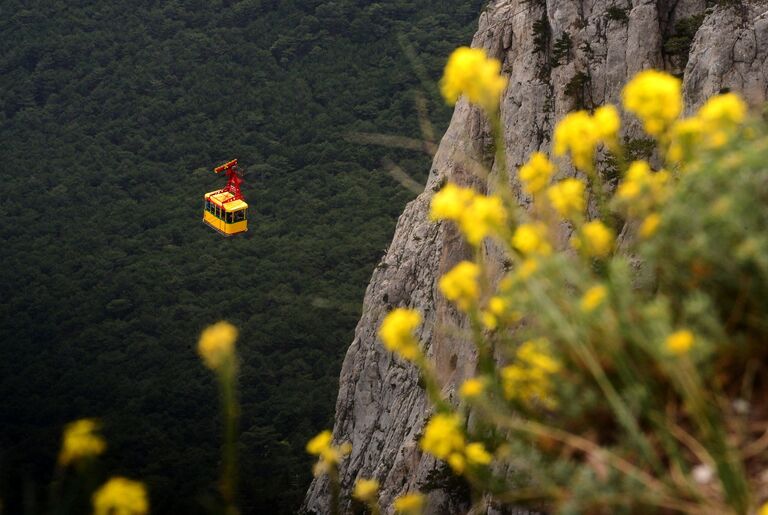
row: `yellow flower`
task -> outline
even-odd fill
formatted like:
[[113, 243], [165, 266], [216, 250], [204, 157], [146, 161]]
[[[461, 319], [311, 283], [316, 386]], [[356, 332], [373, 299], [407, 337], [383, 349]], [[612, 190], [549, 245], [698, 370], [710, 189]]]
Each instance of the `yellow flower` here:
[[681, 81], [666, 73], [654, 70], [647, 70], [637, 74], [624, 88], [622, 92], [622, 98], [625, 109], [637, 115], [643, 123], [646, 132], [654, 136], [661, 136], [678, 117], [682, 110]]
[[546, 155], [540, 152], [534, 152], [526, 164], [519, 169], [519, 176], [523, 183], [523, 187], [526, 193], [533, 195], [537, 194], [543, 190], [547, 185], [554, 172], [555, 168]]
[[581, 229], [579, 235], [572, 238], [571, 243], [574, 248], [583, 252], [587, 256], [603, 258], [607, 256], [611, 251], [613, 247], [615, 236], [612, 230], [607, 227], [599, 220], [595, 220], [585, 224]]
[[659, 226], [661, 222], [661, 218], [659, 214], [655, 213], [652, 213], [646, 217], [641, 224], [639, 229], [639, 233], [642, 238], [648, 238], [652, 236], [657, 231]]
[[232, 359], [234, 352], [234, 345], [238, 335], [237, 329], [231, 324], [225, 321], [221, 321], [206, 328], [201, 334], [198, 345], [198, 352], [206, 365], [213, 370], [217, 370]]
[[526, 280], [538, 270], [538, 263], [535, 259], [531, 258], [527, 258], [521, 263], [519, 267], [515, 272], [515, 278]]
[[567, 219], [571, 219], [583, 213], [585, 206], [585, 184], [581, 181], [577, 179], [571, 178], [559, 182], [549, 187], [547, 191], [547, 195], [552, 205], [561, 216]]
[[675, 122], [672, 126], [670, 132], [670, 143], [667, 152], [667, 158], [671, 161], [677, 163], [691, 161], [699, 143], [703, 129], [702, 119], [696, 117], [692, 117]]
[[590, 171], [593, 167], [593, 160], [596, 147], [602, 142], [614, 153], [619, 150], [618, 133], [620, 126], [620, 116], [614, 105], [605, 105], [596, 109], [593, 115], [583, 110], [570, 113], [563, 118], [556, 126], [553, 135], [555, 156], [561, 156], [569, 152], [575, 166], [581, 170]]
[[538, 370], [549, 374], [553, 374], [559, 372], [561, 367], [559, 362], [549, 353], [549, 343], [544, 337], [539, 339], [527, 341], [520, 345], [516, 353], [517, 359], [530, 366]]
[[489, 329], [494, 330], [497, 328], [500, 318], [508, 318], [507, 314], [508, 302], [504, 299], [498, 296], [494, 296], [489, 299], [486, 310], [481, 313], [481, 320], [484, 326]]
[[420, 445], [423, 450], [441, 459], [447, 459], [454, 453], [463, 453], [465, 445], [465, 438], [462, 429], [461, 420], [457, 414], [452, 414], [438, 413], [431, 418], [424, 429], [424, 433], [420, 441]]
[[702, 130], [707, 146], [711, 148], [719, 148], [727, 142], [731, 133], [735, 127], [743, 122], [746, 116], [747, 106], [739, 96], [734, 93], [727, 93], [711, 97], [700, 109], [697, 114], [697, 118], [701, 120]]
[[470, 243], [477, 245], [491, 232], [501, 227], [506, 222], [507, 214], [500, 197], [494, 196], [487, 196], [475, 193], [472, 189], [460, 187], [449, 183], [433, 196], [430, 207], [430, 219], [435, 220], [448, 219], [457, 222], [462, 232]]
[[747, 107], [743, 100], [734, 92], [712, 96], [699, 110], [697, 114], [705, 125], [710, 123], [721, 124], [736, 125], [742, 123], [746, 117]]
[[504, 299], [497, 296], [493, 296], [488, 302], [488, 308], [490, 312], [500, 317], [506, 310], [508, 306], [508, 302]]
[[143, 515], [149, 513], [149, 505], [146, 490], [144, 486], [141, 482], [134, 481], [121, 477], [113, 477], [94, 493], [92, 497], [92, 502], [94, 511], [94, 515]]
[[482, 394], [485, 388], [485, 382], [481, 379], [475, 378], [471, 378], [465, 381], [464, 381], [460, 388], [460, 396], [466, 399], [470, 399], [478, 396]]
[[353, 493], [353, 496], [363, 502], [368, 502], [375, 501], [378, 493], [379, 483], [376, 479], [367, 479], [361, 478], [356, 481]]
[[482, 311], [480, 315], [480, 319], [484, 327], [489, 330], [494, 331], [498, 326], [498, 318], [493, 314], [487, 311]]
[[468, 242], [474, 245], [480, 244], [485, 237], [491, 232], [499, 229], [506, 221], [507, 215], [500, 198], [495, 196], [475, 195], [462, 214], [459, 219], [459, 226], [461, 230]]
[[634, 161], [630, 165], [623, 182], [619, 184], [615, 198], [625, 206], [630, 215], [635, 216], [645, 213], [666, 200], [670, 193], [670, 174], [666, 170], [652, 171], [649, 164], [644, 161]]
[[454, 51], [448, 59], [440, 85], [442, 95], [450, 105], [455, 104], [461, 94], [465, 94], [470, 102], [480, 105], [488, 112], [495, 112], [498, 107], [500, 96], [507, 84], [507, 79], [500, 75], [501, 63], [496, 59], [488, 58], [484, 50], [465, 47], [460, 47]]
[[329, 430], [324, 430], [309, 441], [306, 446], [306, 449], [309, 454], [319, 455], [331, 448], [332, 438], [332, 432]]
[[618, 150], [618, 132], [620, 128], [620, 117], [618, 111], [614, 105], [605, 105], [596, 109], [593, 115], [595, 130], [599, 138], [613, 151]]
[[413, 333], [421, 322], [421, 315], [415, 310], [403, 308], [396, 308], [387, 315], [381, 325], [379, 331], [379, 335], [386, 348], [391, 351], [397, 353], [406, 359], [411, 360], [415, 359], [419, 353], [419, 347]]
[[480, 273], [480, 269], [477, 264], [467, 261], [462, 261], [442, 277], [439, 281], [439, 286], [440, 290], [447, 299], [453, 301], [461, 310], [466, 311], [470, 308], [472, 304], [479, 296], [479, 288], [478, 281]]
[[415, 492], [414, 494], [409, 494], [396, 498], [393, 505], [396, 512], [411, 515], [420, 514], [423, 508], [424, 502], [424, 496]]
[[525, 256], [532, 255], [540, 255], [545, 256], [551, 254], [552, 248], [547, 238], [547, 228], [543, 223], [539, 222], [520, 224], [516, 229], [512, 239], [512, 246]]
[[468, 461], [473, 464], [486, 465], [490, 464], [492, 460], [492, 455], [488, 453], [483, 444], [478, 442], [468, 443], [466, 447], [465, 453]]
[[554, 154], [559, 157], [569, 152], [575, 166], [582, 170], [592, 170], [594, 151], [600, 140], [600, 133], [594, 120], [587, 111], [578, 111], [566, 115], [556, 126], [554, 132]]
[[651, 173], [650, 165], [647, 162], [640, 160], [631, 163], [624, 180], [617, 189], [616, 195], [623, 200], [633, 200], [639, 196], [644, 186], [649, 182]]
[[687, 353], [694, 343], [694, 335], [690, 330], [684, 329], [682, 330], [678, 330], [667, 337], [665, 343], [666, 349], [673, 354], [680, 355]]
[[607, 296], [607, 288], [602, 285], [597, 285], [590, 288], [585, 292], [580, 301], [580, 309], [586, 313], [590, 313], [603, 303]]
[[454, 452], [449, 455], [446, 460], [456, 474], [462, 474], [465, 469], [466, 463], [466, 458], [464, 454], [458, 452]]
[[474, 197], [475, 193], [472, 189], [460, 187], [452, 183], [448, 183], [432, 197], [430, 208], [430, 218], [434, 221], [445, 219], [458, 221]]
[[766, 502], [760, 507], [757, 513], [757, 515], [768, 515], [768, 502]]
[[529, 405], [537, 402], [546, 407], [552, 409], [556, 407], [557, 403], [553, 396], [554, 388], [551, 377], [562, 369], [559, 361], [553, 357], [549, 351], [549, 343], [545, 338], [523, 342], [515, 353], [516, 362], [501, 369], [502, 382], [506, 396], [511, 399], [515, 398]]
[[333, 468], [335, 468], [342, 458], [350, 453], [352, 448], [350, 442], [346, 442], [338, 446], [329, 446], [320, 453], [320, 458], [313, 467], [313, 476], [318, 477], [321, 475], [329, 473]]
[[58, 460], [61, 465], [67, 465], [85, 458], [96, 456], [103, 453], [106, 447], [106, 442], [101, 436], [97, 434], [98, 428], [98, 423], [92, 419], [81, 419], [65, 425], [62, 441], [62, 445]]
[[343, 457], [351, 452], [351, 444], [346, 442], [338, 446], [332, 446], [332, 434], [330, 430], [324, 430], [309, 441], [306, 446], [306, 449], [309, 454], [319, 456], [320, 460], [314, 466], [313, 471], [314, 475], [318, 476], [327, 472], [340, 461]]

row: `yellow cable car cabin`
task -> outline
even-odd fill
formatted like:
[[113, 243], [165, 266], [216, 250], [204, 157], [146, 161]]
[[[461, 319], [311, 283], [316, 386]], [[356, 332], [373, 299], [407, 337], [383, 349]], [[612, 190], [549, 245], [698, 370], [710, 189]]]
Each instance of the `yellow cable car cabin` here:
[[234, 195], [228, 191], [217, 190], [205, 194], [204, 199], [205, 200], [203, 221], [211, 227], [215, 229], [225, 236], [229, 236], [247, 231], [247, 214], [248, 204], [240, 199], [233, 200]]
[[224, 236], [230, 236], [247, 231], [247, 214], [248, 204], [244, 201], [240, 188], [243, 178], [243, 173], [238, 167], [237, 158], [213, 169], [216, 174], [225, 172], [227, 179], [227, 185], [222, 189], [209, 192], [204, 195], [204, 203], [203, 222], [216, 230]]

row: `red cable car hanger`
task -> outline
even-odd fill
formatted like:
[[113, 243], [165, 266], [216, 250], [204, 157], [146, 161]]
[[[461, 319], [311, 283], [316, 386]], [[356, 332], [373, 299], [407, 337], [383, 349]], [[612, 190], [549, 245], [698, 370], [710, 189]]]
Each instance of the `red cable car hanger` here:
[[220, 192], [230, 192], [233, 196], [222, 203], [226, 203], [238, 200], [242, 200], [243, 196], [241, 192], [240, 186], [243, 181], [243, 172], [239, 169], [237, 158], [215, 168], [214, 171], [217, 175], [222, 172], [226, 172], [227, 182], [224, 188], [223, 187]]

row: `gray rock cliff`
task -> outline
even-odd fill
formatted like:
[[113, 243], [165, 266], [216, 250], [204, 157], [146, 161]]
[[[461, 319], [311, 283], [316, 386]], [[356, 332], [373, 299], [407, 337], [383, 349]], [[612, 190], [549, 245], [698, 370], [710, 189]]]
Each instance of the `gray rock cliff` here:
[[[768, 99], [768, 1], [710, 3], [700, 0], [496, 0], [481, 15], [472, 46], [481, 47], [502, 61], [509, 83], [502, 100], [501, 112], [511, 173], [510, 186], [523, 206], [528, 200], [520, 193], [514, 171], [534, 150], [548, 152], [554, 123], [571, 110], [619, 102], [621, 87], [639, 70], [654, 67], [684, 74], [685, 107], [689, 113], [710, 96], [726, 89], [741, 92], [754, 107]], [[427, 215], [431, 197], [447, 179], [485, 192], [489, 186], [474, 172], [483, 167], [493, 170], [488, 128], [480, 111], [460, 100], [437, 151], [424, 192], [407, 205], [398, 222], [391, 245], [374, 272], [365, 295], [363, 313], [343, 363], [333, 431], [335, 442], [351, 441], [353, 453], [341, 464], [342, 497], [348, 499], [356, 478], [377, 478], [381, 483], [381, 503], [388, 514], [394, 498], [409, 491], [428, 490], [441, 466], [419, 450], [417, 441], [431, 410], [415, 368], [388, 353], [377, 340], [376, 332], [386, 312], [403, 305], [419, 310], [425, 319], [418, 338], [436, 368], [446, 397], [455, 398], [456, 385], [475, 372], [474, 347], [459, 336], [466, 321], [440, 296], [436, 280], [457, 262], [470, 256], [470, 251], [451, 224], [430, 222]], [[464, 513], [468, 507], [463, 499], [445, 490], [430, 491], [430, 513]], [[321, 476], [310, 485], [303, 508], [304, 512], [328, 513], [328, 480]], [[689, 47], [665, 45], [674, 35], [679, 21], [699, 14], [705, 15]], [[624, 119], [624, 136], [630, 140], [643, 138], [636, 120]], [[500, 253], [491, 247], [484, 248], [487, 260], [500, 274], [504, 265]], [[558, 53], [559, 42], [571, 38], [570, 50]], [[489, 506], [489, 512], [513, 513], [514, 509]]]

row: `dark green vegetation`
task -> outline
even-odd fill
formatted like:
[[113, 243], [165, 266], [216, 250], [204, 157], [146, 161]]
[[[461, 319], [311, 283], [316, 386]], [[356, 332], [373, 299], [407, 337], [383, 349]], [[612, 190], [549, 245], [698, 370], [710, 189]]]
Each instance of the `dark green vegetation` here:
[[607, 9], [606, 13], [609, 20], [617, 21], [623, 23], [627, 23], [629, 19], [628, 14], [629, 8], [621, 8], [617, 6], [612, 6]]
[[552, 55], [550, 65], [553, 68], [570, 61], [571, 57], [572, 44], [572, 40], [568, 32], [563, 32], [559, 38], [555, 42], [553, 46]]
[[[224, 318], [241, 328], [242, 504], [244, 513], [294, 512], [310, 479], [310, 461], [302, 446], [316, 432], [331, 425], [341, 358], [351, 339], [370, 272], [389, 241], [397, 215], [413, 195], [381, 170], [381, 159], [387, 155], [422, 182], [428, 169], [428, 156], [345, 141], [347, 131], [366, 131], [419, 137], [413, 90], [422, 88], [396, 36], [403, 33], [431, 78], [436, 79], [450, 50], [470, 40], [481, 1], [275, 1], [80, 2], [8, 0], [0, 9], [0, 170], [2, 185], [0, 200], [0, 393], [0, 496], [8, 513], [42, 512], [64, 422], [84, 416], [100, 417], [109, 443], [103, 469], [147, 481], [155, 513], [198, 513], [214, 499], [219, 454], [220, 426], [214, 378], [195, 355], [196, 338], [203, 326]], [[251, 206], [250, 233], [226, 240], [201, 224], [203, 193], [224, 185], [211, 168], [235, 156], [247, 170], [245, 193]], [[429, 90], [428, 106], [439, 135], [450, 113]]]
[[687, 64], [692, 44], [696, 33], [703, 22], [706, 14], [702, 13], [690, 17], [682, 18], [675, 23], [673, 35], [664, 41], [664, 50], [671, 58], [676, 66], [683, 72]]

